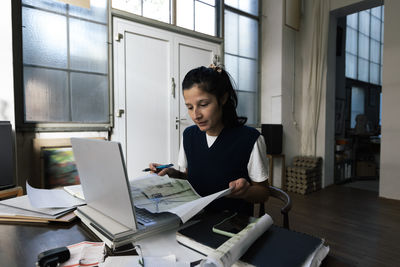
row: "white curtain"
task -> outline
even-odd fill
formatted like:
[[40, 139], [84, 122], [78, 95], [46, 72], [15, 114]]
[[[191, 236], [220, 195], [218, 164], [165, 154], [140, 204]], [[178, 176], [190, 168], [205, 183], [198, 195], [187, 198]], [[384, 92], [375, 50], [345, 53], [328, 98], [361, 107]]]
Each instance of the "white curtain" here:
[[330, 0], [312, 0], [312, 20], [313, 25], [312, 30], [311, 59], [310, 63], [308, 83], [304, 91], [303, 106], [307, 111], [303, 114], [301, 151], [302, 155], [309, 155], [316, 156], [317, 148], [317, 138], [321, 105], [321, 97], [326, 88], [327, 53], [328, 39], [329, 7]]

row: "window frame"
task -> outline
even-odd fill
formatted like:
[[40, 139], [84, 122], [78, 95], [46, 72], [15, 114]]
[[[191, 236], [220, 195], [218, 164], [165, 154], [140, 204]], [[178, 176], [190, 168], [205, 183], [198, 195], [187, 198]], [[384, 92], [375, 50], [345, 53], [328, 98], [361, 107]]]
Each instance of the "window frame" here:
[[[225, 6], [224, 0], [216, 0], [216, 36], [213, 36], [192, 30], [187, 29], [176, 25], [176, 0], [171, 0], [171, 18], [170, 23], [159, 21], [124, 11], [112, 8], [111, 4], [111, 0], [108, 0], [108, 8], [107, 12], [108, 16], [108, 81], [109, 105], [109, 123], [79, 123], [73, 122], [33, 123], [24, 121], [24, 95], [23, 76], [22, 41], [22, 7], [21, 0], [12, 1], [13, 49], [14, 73], [15, 118], [17, 130], [31, 132], [53, 132], [57, 131], [64, 132], [89, 131], [110, 131], [114, 126], [114, 106], [113, 83], [113, 60], [112, 43], [114, 37], [112, 31], [112, 21], [113, 17], [118, 17], [167, 30], [192, 37], [217, 43], [224, 44], [224, 26], [225, 20], [224, 16], [225, 8], [229, 10], [233, 10], [240, 15], [244, 15], [256, 20], [258, 24], [258, 52], [257, 65], [258, 69], [257, 74], [257, 92], [255, 92], [256, 104], [255, 117], [256, 115], [255, 124], [247, 124], [256, 127], [260, 127], [261, 107], [261, 74], [261, 38], [262, 24], [261, 20], [262, 8], [262, 1], [258, 1], [258, 16], [253, 15], [229, 6]], [[221, 62], [225, 63], [225, 47], [221, 44]]]
[[[262, 28], [262, 23], [261, 19], [262, 13], [262, 5], [263, 1], [258, 0], [258, 16], [252, 15], [254, 14], [247, 13], [239, 9], [223, 4], [221, 9], [222, 11], [222, 36], [224, 36], [225, 24], [225, 9], [236, 14], [244, 16], [256, 20], [258, 24], [258, 48], [257, 69], [258, 67], [257, 76], [257, 91], [255, 95], [257, 105], [255, 115], [256, 115], [255, 124], [246, 123], [246, 125], [254, 127], [261, 127], [261, 119], [260, 121], [261, 113], [261, 62], [262, 54], [261, 56], [262, 51], [261, 47], [262, 41], [262, 37], [261, 35], [262, 31], [261, 26]], [[222, 57], [223, 57], [223, 61], [225, 64], [224, 56], [225, 58], [225, 47], [223, 46]], [[236, 88], [235, 89], [236, 92], [241, 91]], [[247, 92], [246, 90], [242, 92]]]
[[70, 122], [29, 122], [25, 121], [24, 88], [23, 74], [24, 70], [23, 59], [22, 20], [22, 0], [18, 0], [16, 1], [12, 1], [12, 25], [13, 39], [13, 58], [14, 62], [13, 66], [14, 76], [15, 117], [17, 131], [28, 132], [65, 132], [88, 131], [110, 131], [114, 124], [113, 117], [113, 105], [112, 82], [112, 51], [111, 40], [112, 36], [110, 24], [111, 20], [110, 15], [110, 6], [109, 0], [107, 0], [108, 5], [107, 10], [107, 38], [108, 46], [107, 50], [108, 64], [108, 72], [107, 77], [109, 101], [108, 122], [104, 123]]

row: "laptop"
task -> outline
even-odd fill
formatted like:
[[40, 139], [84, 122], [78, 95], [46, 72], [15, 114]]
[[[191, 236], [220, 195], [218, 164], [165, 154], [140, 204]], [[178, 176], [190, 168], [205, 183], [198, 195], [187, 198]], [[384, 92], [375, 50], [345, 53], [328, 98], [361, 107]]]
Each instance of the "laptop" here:
[[166, 230], [176, 228], [180, 225], [180, 219], [177, 215], [167, 212], [154, 214], [144, 209], [135, 208], [132, 198], [130, 185], [125, 165], [121, 146], [119, 142], [81, 138], [71, 138], [72, 147], [82, 187], [83, 192], [87, 205], [78, 208], [76, 213], [87, 226], [92, 230], [111, 248], [115, 248]]

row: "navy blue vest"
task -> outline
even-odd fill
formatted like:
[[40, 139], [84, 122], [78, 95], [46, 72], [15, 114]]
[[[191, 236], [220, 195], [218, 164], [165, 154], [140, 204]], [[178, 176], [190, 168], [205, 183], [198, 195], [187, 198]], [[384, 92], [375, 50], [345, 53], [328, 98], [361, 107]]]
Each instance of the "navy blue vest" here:
[[[205, 132], [200, 131], [198, 127], [196, 125], [186, 128], [183, 134], [183, 144], [187, 159], [188, 179], [193, 187], [202, 197], [219, 191], [228, 188], [230, 182], [239, 178], [245, 178], [250, 182], [247, 166], [254, 145], [260, 134], [256, 129], [245, 126], [230, 128], [224, 128], [210, 148], [208, 147]], [[224, 197], [212, 203], [206, 208], [214, 210], [228, 210], [251, 213], [251, 204], [239, 199], [228, 198]]]

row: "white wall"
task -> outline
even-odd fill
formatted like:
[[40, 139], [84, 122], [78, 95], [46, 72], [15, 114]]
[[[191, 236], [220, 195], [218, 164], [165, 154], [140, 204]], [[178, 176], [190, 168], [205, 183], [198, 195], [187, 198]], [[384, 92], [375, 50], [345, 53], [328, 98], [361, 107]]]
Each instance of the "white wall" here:
[[262, 30], [261, 53], [261, 99], [260, 103], [261, 107], [261, 123], [268, 124], [280, 124], [281, 120], [282, 71], [283, 37], [283, 23], [282, 19], [283, 9], [283, 5], [282, 1], [268, 0], [263, 2], [262, 9]]
[[400, 158], [399, 154], [400, 148], [400, 122], [399, 118], [400, 110], [400, 77], [399, 73], [400, 51], [400, 32], [398, 28], [400, 24], [400, 1], [396, 0], [385, 0], [385, 13], [383, 63], [382, 86], [382, 138], [381, 145], [380, 174], [380, 196], [388, 198], [400, 199]]
[[0, 43], [0, 79], [1, 83], [0, 88], [0, 120], [5, 120], [10, 121], [15, 129], [14, 101], [13, 78], [13, 63], [12, 40], [12, 31], [11, 8], [11, 1], [2, 1], [2, 6], [0, 10], [0, 35], [2, 39]]

